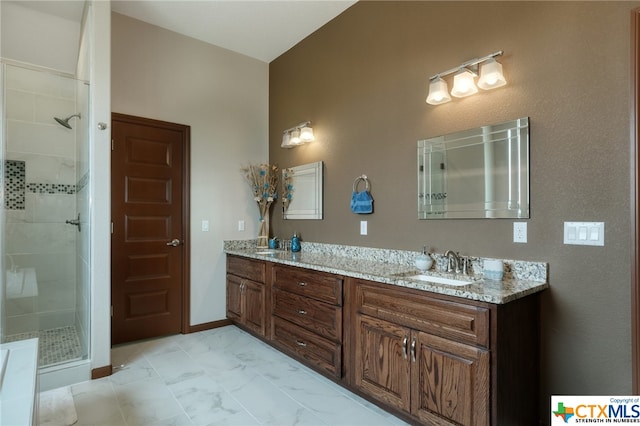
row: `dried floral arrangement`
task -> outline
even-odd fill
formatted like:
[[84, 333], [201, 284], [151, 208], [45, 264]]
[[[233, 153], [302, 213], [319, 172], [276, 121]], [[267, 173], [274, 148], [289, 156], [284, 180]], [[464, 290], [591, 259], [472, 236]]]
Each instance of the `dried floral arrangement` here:
[[279, 178], [278, 173], [278, 167], [274, 165], [264, 164], [250, 165], [242, 169], [243, 172], [253, 194], [254, 200], [258, 203], [260, 226], [257, 241], [257, 248], [268, 248], [269, 228], [269, 209], [272, 203], [277, 199]]
[[242, 169], [242, 170], [254, 196], [254, 200], [260, 205], [265, 204], [269, 204], [276, 200], [278, 195], [278, 190], [277, 190], [279, 178], [278, 173], [278, 167], [274, 165], [264, 164], [260, 164], [256, 165], [250, 165]]
[[283, 211], [287, 210], [291, 201], [293, 198], [294, 187], [292, 183], [293, 176], [294, 172], [292, 168], [283, 169], [282, 195]]

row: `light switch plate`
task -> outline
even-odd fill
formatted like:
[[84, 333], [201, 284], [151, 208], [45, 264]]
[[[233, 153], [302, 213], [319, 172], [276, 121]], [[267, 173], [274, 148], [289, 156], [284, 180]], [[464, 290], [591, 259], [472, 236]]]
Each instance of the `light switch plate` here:
[[564, 222], [564, 244], [573, 245], [581, 245], [604, 246], [604, 222]]
[[367, 235], [368, 229], [368, 225], [367, 221], [361, 221], [360, 224], [360, 235]]
[[518, 243], [527, 243], [527, 222], [513, 222], [513, 242]]

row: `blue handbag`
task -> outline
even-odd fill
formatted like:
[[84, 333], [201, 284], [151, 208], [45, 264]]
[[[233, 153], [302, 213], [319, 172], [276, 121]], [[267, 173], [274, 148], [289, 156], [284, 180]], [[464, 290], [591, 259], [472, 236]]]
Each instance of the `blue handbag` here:
[[[354, 180], [353, 189], [350, 206], [352, 212], [358, 214], [369, 214], [373, 212], [373, 199], [369, 191], [370, 187], [369, 181], [366, 175], [361, 175]], [[365, 190], [361, 191], [358, 191], [358, 185], [362, 180], [365, 184]]]

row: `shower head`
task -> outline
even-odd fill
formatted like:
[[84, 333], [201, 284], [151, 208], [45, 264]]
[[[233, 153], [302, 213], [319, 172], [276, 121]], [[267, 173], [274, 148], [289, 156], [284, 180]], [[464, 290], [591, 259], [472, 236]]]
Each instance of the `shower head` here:
[[70, 126], [69, 121], [71, 118], [78, 117], [79, 119], [81, 118], [81, 114], [79, 113], [72, 115], [64, 119], [58, 118], [59, 117], [54, 117], [55, 120], [60, 124], [65, 127], [69, 129], [72, 129], [71, 124]]

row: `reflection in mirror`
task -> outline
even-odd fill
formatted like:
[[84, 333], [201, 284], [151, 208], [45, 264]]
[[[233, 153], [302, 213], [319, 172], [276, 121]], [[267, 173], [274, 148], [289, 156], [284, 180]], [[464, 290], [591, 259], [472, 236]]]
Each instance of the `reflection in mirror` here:
[[526, 117], [503, 123], [490, 125], [442, 136], [418, 141], [418, 219], [481, 218], [529, 218], [529, 119]]
[[313, 163], [294, 167], [283, 170], [282, 182], [285, 182], [285, 173], [290, 174], [291, 181], [290, 200], [288, 207], [283, 212], [283, 219], [323, 219], [323, 163], [320, 161]]

